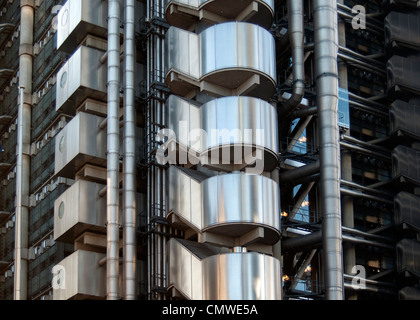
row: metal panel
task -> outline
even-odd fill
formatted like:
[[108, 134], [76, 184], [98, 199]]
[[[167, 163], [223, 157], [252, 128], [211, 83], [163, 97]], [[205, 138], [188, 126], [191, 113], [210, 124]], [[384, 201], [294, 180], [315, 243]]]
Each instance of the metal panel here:
[[388, 47], [401, 46], [415, 49], [419, 49], [420, 45], [420, 13], [415, 11], [413, 12], [403, 12], [391, 11], [386, 17], [384, 21], [385, 37], [385, 46]]
[[420, 84], [418, 80], [420, 77], [420, 71], [418, 67], [420, 63], [420, 56], [410, 56], [406, 57], [394, 55], [388, 60], [387, 65], [387, 84], [388, 88], [391, 92], [400, 93], [401, 90], [403, 94], [404, 93], [409, 93], [420, 94]]
[[[270, 98], [274, 92], [276, 79], [275, 52], [275, 44], [273, 36], [266, 30], [254, 24], [237, 22], [228, 22], [209, 27], [198, 35], [172, 26], [166, 34], [165, 44], [167, 53], [166, 64], [166, 82], [173, 93], [185, 96], [193, 85], [202, 86], [196, 81], [214, 84], [222, 91], [232, 93], [220, 95], [242, 95], [256, 96], [266, 99]], [[259, 75], [261, 80], [243, 92], [241, 90], [253, 75]], [[189, 84], [173, 77], [172, 72], [190, 77]], [[200, 90], [210, 90], [208, 84], [205, 89]]]
[[396, 225], [400, 225], [404, 224], [412, 228], [418, 232], [420, 232], [420, 207], [419, 205], [420, 201], [420, 197], [410, 193], [406, 192], [400, 192], [394, 199], [394, 207], [395, 221]]
[[99, 197], [99, 192], [105, 185], [95, 183], [84, 180], [78, 180], [60, 196], [55, 200], [54, 207], [54, 239], [57, 241], [73, 243], [76, 237], [85, 231], [93, 231], [105, 233], [106, 217], [106, 197]]
[[74, 51], [84, 38], [89, 34], [100, 37], [106, 38], [107, 32], [108, 1], [98, 0], [68, 0], [60, 10], [57, 17], [57, 46], [58, 50], [73, 53]]
[[[274, 11], [274, 0], [249, 0], [233, 1], [227, 6], [225, 0], [164, 0], [165, 12], [165, 17], [169, 24], [186, 29], [200, 20], [210, 21], [215, 15], [221, 19], [231, 21], [240, 20], [260, 25], [265, 28], [269, 29], [273, 21]], [[187, 7], [187, 10], [173, 10], [171, 5], [182, 6]]]
[[100, 129], [99, 125], [105, 119], [98, 116], [80, 112], [57, 134], [55, 142], [55, 174], [61, 176], [73, 179], [76, 172], [86, 163], [102, 166], [106, 166], [106, 130]]
[[396, 249], [397, 255], [397, 269], [398, 273], [403, 274], [410, 277], [420, 278], [420, 242], [413, 240], [408, 239], [404, 239], [397, 243]]
[[82, 250], [78, 250], [60, 262], [56, 267], [63, 274], [55, 276], [60, 278], [60, 282], [53, 291], [53, 300], [63, 300], [96, 299], [104, 299], [106, 295], [106, 283], [105, 279], [106, 275], [106, 265], [99, 267], [98, 263], [105, 255], [103, 254]]
[[[263, 161], [263, 171], [272, 171], [277, 164], [278, 154], [278, 127], [276, 110], [272, 105], [260, 99], [249, 97], [226, 97], [215, 99], [200, 106], [197, 102], [190, 101], [171, 95], [166, 102], [167, 128], [172, 130], [176, 136], [176, 141], [182, 148], [191, 149], [200, 156], [203, 163], [210, 166], [226, 164], [235, 169], [235, 165], [250, 165], [251, 161], [244, 160], [245, 154], [251, 146], [260, 150], [264, 153], [256, 161]], [[224, 147], [233, 147], [239, 158], [235, 161], [234, 155], [222, 160]], [[214, 157], [215, 149], [220, 149], [219, 158]], [[206, 157], [210, 151], [213, 151], [213, 159], [207, 159]]]
[[74, 114], [77, 107], [88, 97], [106, 102], [107, 90], [107, 65], [100, 63], [100, 59], [105, 52], [88, 47], [81, 46], [62, 67], [57, 74], [56, 106], [56, 110], [62, 112], [69, 114]]
[[400, 132], [413, 138], [420, 139], [420, 107], [406, 102], [401, 100], [395, 100], [390, 106], [390, 135], [394, 135], [398, 136]]
[[258, 226], [263, 227], [265, 231], [265, 239], [258, 239], [262, 243], [273, 244], [278, 241], [280, 232], [280, 205], [279, 186], [271, 179], [263, 176], [238, 173], [226, 174], [212, 177], [199, 181], [194, 180], [188, 174], [191, 170], [181, 170], [176, 167], [172, 166], [168, 170], [168, 218], [173, 214], [177, 215], [185, 224], [199, 232], [209, 231], [237, 238], [244, 235]]
[[420, 152], [408, 147], [402, 145], [398, 145], [392, 152], [392, 174], [393, 178], [397, 178], [402, 177], [411, 182], [416, 184], [420, 183]]
[[169, 261], [169, 286], [174, 287], [187, 299], [198, 300], [281, 300], [282, 294], [281, 266], [279, 260], [270, 256], [254, 252], [246, 253], [228, 253], [223, 251], [209, 250], [208, 246], [182, 240], [171, 239], [168, 243]]

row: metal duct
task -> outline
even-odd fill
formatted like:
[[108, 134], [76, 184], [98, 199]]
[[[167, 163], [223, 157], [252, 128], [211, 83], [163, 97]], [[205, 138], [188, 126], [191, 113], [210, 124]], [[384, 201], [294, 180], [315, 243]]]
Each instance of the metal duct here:
[[28, 261], [24, 254], [28, 247], [28, 220], [29, 210], [28, 206], [30, 179], [30, 154], [31, 132], [32, 94], [33, 43], [34, 15], [34, 7], [28, 2], [23, 1], [21, 5], [19, 66], [19, 83], [20, 93], [19, 110], [18, 114], [20, 131], [19, 139], [18, 143], [16, 197], [17, 201], [16, 212], [15, 241], [14, 300], [27, 300], [27, 293]]
[[313, 8], [314, 20], [314, 32], [315, 76], [317, 83], [317, 97], [320, 136], [320, 190], [321, 210], [323, 218], [323, 247], [325, 270], [325, 281], [326, 299], [331, 300], [342, 300], [344, 293], [342, 259], [341, 211], [340, 204], [340, 155], [338, 113], [338, 68], [337, 64], [338, 42], [337, 6], [337, 0], [314, 0]]
[[123, 261], [125, 289], [125, 300], [134, 300], [136, 296], [136, 217], [136, 155], [135, 151], [136, 147], [136, 127], [135, 120], [136, 116], [135, 105], [135, 38], [135, 0], [125, 0], [125, 39], [124, 47], [125, 59], [125, 106], [124, 113], [124, 152], [123, 175], [123, 212], [124, 216], [123, 241]]
[[108, 97], [107, 120], [107, 277], [107, 300], [117, 300], [119, 296], [119, 219], [118, 215], [119, 211], [119, 135], [120, 79], [120, 34], [119, 30], [120, 24], [120, 0], [108, 0]]
[[394, 201], [394, 208], [395, 224], [398, 226], [407, 226], [417, 232], [420, 232], [420, 209], [419, 205], [420, 201], [420, 197], [410, 193], [406, 192], [401, 192], [395, 196]]
[[291, 46], [292, 54], [293, 80], [293, 91], [291, 96], [279, 109], [279, 119], [284, 119], [284, 116], [288, 116], [294, 109], [300, 105], [305, 91], [305, 80], [304, 57], [304, 7], [303, 0], [287, 0], [288, 8], [288, 16], [289, 24], [288, 33], [289, 41]]

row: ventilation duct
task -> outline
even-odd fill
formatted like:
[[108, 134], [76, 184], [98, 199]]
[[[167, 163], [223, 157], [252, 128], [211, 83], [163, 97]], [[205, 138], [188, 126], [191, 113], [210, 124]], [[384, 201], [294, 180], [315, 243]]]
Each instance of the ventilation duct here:
[[394, 205], [395, 223], [400, 226], [405, 225], [419, 232], [420, 232], [420, 209], [419, 205], [420, 201], [420, 197], [410, 193], [406, 192], [400, 192], [394, 199]]
[[169, 289], [177, 291], [178, 295], [185, 299], [198, 300], [282, 300], [282, 285], [280, 261], [270, 256], [254, 252], [224, 252], [214, 247], [190, 241], [172, 239], [168, 241], [169, 263]]
[[404, 47], [418, 50], [420, 47], [420, 12], [413, 12], [407, 13], [392, 11], [387, 16], [384, 21], [385, 35], [385, 44], [386, 48], [390, 49], [394, 49], [396, 47]]
[[404, 57], [395, 55], [389, 59], [387, 63], [387, 82], [388, 90], [392, 93], [399, 93], [403, 94], [413, 93], [420, 96], [420, 83], [418, 80], [420, 77], [420, 69], [417, 67], [420, 63], [420, 56], [412, 56]]
[[80, 112], [57, 134], [55, 142], [55, 175], [73, 179], [76, 173], [81, 167], [87, 163], [104, 167], [106, 167], [106, 154], [107, 138], [105, 129], [100, 129], [100, 125], [104, 118], [91, 114]]
[[209, 27], [198, 35], [172, 26], [167, 32], [165, 42], [167, 54], [166, 67], [166, 82], [172, 93], [186, 97], [194, 90], [208, 92], [216, 96], [227, 96], [244, 95], [253, 96], [268, 100], [274, 94], [276, 74], [275, 57], [275, 44], [273, 36], [266, 30], [254, 24], [237, 22], [228, 22]]
[[[227, 170], [240, 170], [247, 166], [255, 168], [251, 170], [271, 171], [276, 167], [278, 159], [277, 117], [275, 107], [263, 100], [250, 97], [227, 97], [219, 98], [203, 104], [185, 99], [172, 95], [166, 101], [167, 128], [171, 130], [175, 136], [168, 135], [169, 140], [164, 144], [168, 147], [173, 140], [177, 145], [177, 149], [188, 151], [188, 159], [177, 159], [193, 162], [199, 161], [204, 165], [214, 169]], [[173, 159], [167, 159], [172, 163], [181, 163]]]
[[420, 152], [408, 147], [400, 145], [393, 150], [392, 155], [392, 176], [394, 180], [399, 180], [403, 179], [408, 182], [413, 183], [417, 185], [420, 184]]
[[390, 106], [390, 135], [396, 137], [402, 136], [405, 140], [407, 136], [420, 141], [420, 106], [413, 105], [408, 103], [401, 100], [395, 100]]
[[414, 240], [404, 239], [397, 243], [396, 249], [397, 257], [397, 272], [407, 277], [420, 278], [420, 243]]

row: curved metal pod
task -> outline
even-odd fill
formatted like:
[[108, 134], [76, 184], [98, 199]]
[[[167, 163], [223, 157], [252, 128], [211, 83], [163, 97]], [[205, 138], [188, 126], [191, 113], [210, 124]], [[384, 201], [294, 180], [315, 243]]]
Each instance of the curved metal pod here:
[[182, 96], [186, 96], [194, 89], [210, 93], [215, 96], [226, 96], [245, 95], [259, 97], [263, 99], [269, 99], [274, 93], [276, 84], [275, 43], [273, 36], [268, 31], [261, 27], [250, 23], [236, 22], [228, 22], [211, 26], [199, 34], [192, 33], [172, 26], [166, 34], [165, 44], [166, 48], [166, 82], [172, 93]]
[[[272, 105], [263, 100], [251, 97], [242, 97], [234, 96], [215, 99], [202, 105], [176, 96], [171, 95], [166, 102], [167, 128], [171, 130], [174, 135], [170, 138], [176, 142], [179, 149], [188, 152], [188, 161], [201, 161], [203, 165], [222, 170], [236, 170], [253, 165], [260, 166], [261, 171], [271, 171], [276, 167], [278, 159], [278, 135], [277, 112]], [[258, 149], [260, 153], [253, 154], [254, 158], [250, 157], [250, 152]], [[176, 159], [171, 159], [176, 164]], [[190, 159], [195, 155], [196, 159]]]
[[165, 10], [165, 20], [171, 25], [188, 30], [194, 24], [203, 21], [209, 24], [213, 24], [222, 21], [245, 21], [259, 25], [267, 29], [272, 25], [274, 14], [274, 0], [249, 0], [233, 1], [227, 6], [225, 0], [164, 0]]
[[278, 185], [274, 180], [260, 175], [253, 175], [241, 173], [228, 174], [210, 177], [194, 177], [191, 171], [171, 166], [168, 170], [168, 198], [167, 203], [168, 207], [167, 220], [172, 221], [178, 221], [171, 218], [174, 214], [182, 223], [177, 227], [191, 228], [201, 233], [208, 231], [228, 236], [232, 238], [239, 238], [245, 235], [257, 227], [262, 227], [264, 231], [264, 238], [258, 239], [259, 243], [272, 244], [276, 243], [280, 236], [280, 194]]
[[255, 252], [234, 253], [214, 247], [185, 240], [173, 239], [168, 241], [169, 265], [169, 289], [175, 289], [175, 294], [185, 299], [198, 300], [282, 300], [282, 293], [281, 264], [279, 260], [271, 256]]

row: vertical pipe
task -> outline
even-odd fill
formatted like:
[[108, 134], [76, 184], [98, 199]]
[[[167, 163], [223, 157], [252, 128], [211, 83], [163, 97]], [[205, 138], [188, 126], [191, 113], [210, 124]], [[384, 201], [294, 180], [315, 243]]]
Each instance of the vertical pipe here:
[[[342, 208], [342, 225], [347, 227], [354, 228], [354, 221], [353, 198], [354, 197], [342, 196], [341, 202]], [[348, 274], [352, 274], [352, 268], [356, 265], [355, 250], [354, 244], [347, 242], [343, 244], [344, 273]], [[345, 151], [341, 153], [341, 165], [342, 179], [348, 181], [352, 181], [352, 164], [351, 151]], [[338, 65], [339, 83], [340, 87], [347, 90], [348, 88], [348, 84], [347, 65], [345, 61], [341, 61]], [[346, 25], [345, 20], [341, 17], [339, 17], [338, 25], [339, 35], [339, 45], [346, 48]], [[353, 290], [350, 295], [345, 299], [353, 300], [357, 298], [357, 295]], [[338, 3], [344, 4], [344, 0], [338, 0]], [[350, 134], [350, 130], [347, 130], [346, 134]]]
[[314, 0], [313, 12], [314, 16], [315, 64], [315, 78], [317, 82], [317, 104], [319, 109], [320, 153], [320, 201], [323, 218], [323, 245], [326, 298], [330, 300], [342, 300], [344, 292], [342, 262], [341, 210], [340, 205], [340, 152], [338, 118], [338, 84], [337, 55], [338, 51], [337, 8], [336, 0]]
[[28, 226], [29, 210], [27, 202], [29, 198], [30, 172], [30, 163], [29, 146], [31, 142], [32, 77], [33, 57], [33, 38], [34, 16], [34, 4], [30, 1], [21, 1], [20, 43], [19, 54], [19, 88], [20, 90], [18, 118], [18, 140], [16, 198], [16, 206], [15, 247], [14, 299], [17, 300], [27, 300], [27, 284], [28, 262], [26, 257], [28, 246]]
[[289, 23], [288, 30], [288, 34], [292, 52], [293, 78], [293, 89], [292, 96], [284, 103], [279, 111], [279, 120], [290, 114], [301, 102], [304, 95], [305, 89], [304, 51], [304, 7], [303, 0], [288, 0], [287, 4], [288, 6], [288, 17]]
[[107, 126], [107, 300], [117, 300], [119, 297], [119, 197], [119, 121], [118, 112], [119, 108], [120, 74], [120, 0], [109, 0], [108, 15], [108, 87]]
[[124, 126], [124, 155], [123, 172], [124, 216], [123, 253], [124, 283], [125, 281], [125, 300], [135, 300], [136, 296], [136, 198], [136, 190], [135, 135], [135, 64], [136, 60], [135, 53], [135, 0], [125, 0], [125, 41], [124, 45], [125, 59], [125, 91]]

